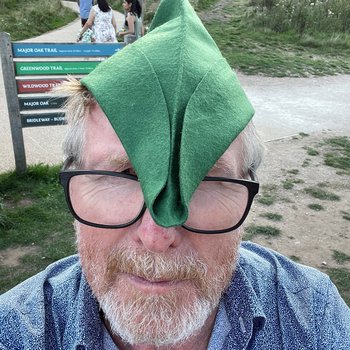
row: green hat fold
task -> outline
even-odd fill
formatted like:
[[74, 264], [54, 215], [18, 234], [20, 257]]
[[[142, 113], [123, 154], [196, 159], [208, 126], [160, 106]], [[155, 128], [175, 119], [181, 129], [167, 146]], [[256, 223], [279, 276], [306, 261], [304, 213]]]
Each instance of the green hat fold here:
[[82, 83], [90, 90], [106, 115], [121, 141], [139, 178], [147, 206], [153, 218], [159, 225], [167, 227], [184, 224], [188, 216], [188, 206], [193, 193], [204, 177], [227, 148], [248, 123], [254, 112], [252, 107], [240, 86], [237, 78], [187, 0], [162, 0], [151, 25], [151, 30], [147, 35], [128, 46], [101, 64], [91, 73], [82, 79]]

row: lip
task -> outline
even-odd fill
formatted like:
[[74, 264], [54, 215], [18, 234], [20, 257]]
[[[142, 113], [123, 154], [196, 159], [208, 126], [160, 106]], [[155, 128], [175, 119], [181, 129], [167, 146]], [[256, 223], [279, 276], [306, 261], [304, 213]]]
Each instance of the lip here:
[[186, 283], [186, 281], [172, 280], [148, 280], [136, 275], [124, 273], [124, 277], [126, 278], [129, 283], [136, 287], [136, 288], [145, 292], [158, 294], [161, 293], [165, 293], [175, 289], [179, 287], [179, 285]]

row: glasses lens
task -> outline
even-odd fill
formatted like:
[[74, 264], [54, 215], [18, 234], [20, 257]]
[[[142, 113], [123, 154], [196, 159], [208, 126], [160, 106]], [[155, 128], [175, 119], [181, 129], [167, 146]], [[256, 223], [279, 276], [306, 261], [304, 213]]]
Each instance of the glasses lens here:
[[239, 223], [245, 213], [249, 196], [249, 192], [247, 187], [241, 184], [223, 181], [202, 181], [192, 197], [190, 204], [189, 217], [185, 224], [189, 228], [200, 230], [224, 230], [232, 227]]
[[143, 196], [139, 182], [128, 178], [108, 175], [96, 174], [80, 174], [72, 177], [69, 183], [69, 193], [72, 206], [77, 216], [84, 220], [95, 224], [106, 225], [122, 225], [127, 223], [136, 218], [142, 209], [143, 205]]

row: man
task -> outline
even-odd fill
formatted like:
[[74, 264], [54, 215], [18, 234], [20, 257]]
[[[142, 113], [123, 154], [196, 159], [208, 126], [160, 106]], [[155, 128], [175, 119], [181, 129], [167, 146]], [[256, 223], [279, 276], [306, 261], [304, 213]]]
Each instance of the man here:
[[92, 0], [78, 0], [79, 9], [81, 21], [82, 28], [84, 26], [87, 21], [88, 20], [90, 11], [94, 3], [94, 1]]
[[[74, 216], [79, 256], [68, 257], [49, 266], [46, 270], [21, 284], [0, 298], [0, 349], [188, 349], [192, 350], [249, 349], [330, 349], [345, 350], [350, 348], [350, 311], [327, 276], [311, 268], [301, 266], [274, 252], [249, 242], [241, 243], [242, 225], [258, 187], [254, 175], [261, 159], [261, 147], [250, 121], [254, 112], [234, 74], [186, 0], [163, 0], [160, 4], [148, 34], [101, 64], [80, 82], [72, 80], [60, 89], [70, 96], [67, 111], [70, 127], [65, 144], [66, 162], [60, 177], [70, 210]], [[116, 91], [115, 85], [126, 87]]]

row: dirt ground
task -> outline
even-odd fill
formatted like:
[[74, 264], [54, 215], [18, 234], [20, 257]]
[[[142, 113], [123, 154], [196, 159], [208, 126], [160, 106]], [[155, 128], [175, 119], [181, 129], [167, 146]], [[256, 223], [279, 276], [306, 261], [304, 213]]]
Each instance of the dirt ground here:
[[[340, 264], [334, 259], [334, 251], [350, 256], [350, 187], [349, 182], [350, 176], [340, 170], [324, 164], [324, 155], [331, 150], [329, 145], [324, 144], [324, 140], [334, 137], [347, 136], [341, 133], [330, 132], [294, 136], [266, 143], [266, 150], [264, 162], [258, 172], [259, 182], [261, 183], [260, 194], [256, 199], [245, 226], [253, 225], [267, 225], [280, 229], [281, 233], [277, 236], [256, 235], [251, 240], [271, 248], [304, 264], [313, 266], [317, 268], [328, 267], [343, 267], [350, 268], [350, 264], [348, 260]], [[325, 200], [317, 199], [306, 193], [304, 189], [314, 187], [322, 189], [339, 196], [340, 200]], [[276, 199], [272, 205], [265, 205], [258, 202], [265, 196], [264, 192], [275, 195]], [[281, 221], [272, 221], [260, 215], [265, 213], [275, 213], [282, 216]], [[320, 204], [324, 210], [315, 210], [308, 208], [309, 204]], [[284, 189], [284, 184], [292, 188]]]

